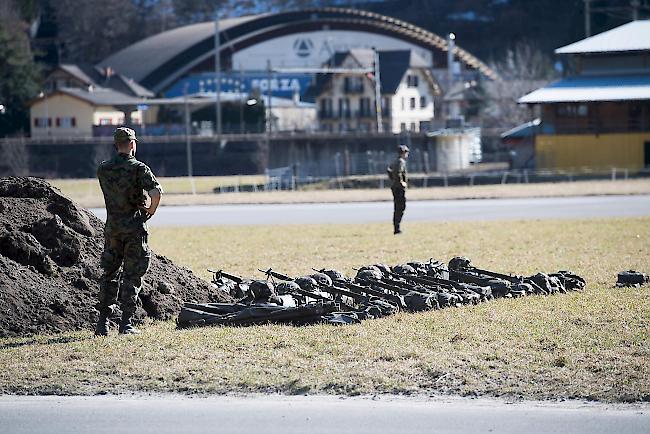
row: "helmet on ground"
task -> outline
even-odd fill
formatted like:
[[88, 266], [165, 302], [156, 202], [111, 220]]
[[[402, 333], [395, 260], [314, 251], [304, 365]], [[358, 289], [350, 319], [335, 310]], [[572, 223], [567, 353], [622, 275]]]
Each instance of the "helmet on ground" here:
[[294, 292], [299, 289], [300, 289], [300, 286], [296, 283], [292, 281], [284, 281], [279, 283], [275, 286], [276, 293], [280, 295], [295, 293]]
[[356, 277], [357, 280], [381, 280], [383, 276], [382, 272], [378, 268], [373, 266], [363, 267], [358, 270]]
[[344, 274], [337, 270], [333, 269], [324, 269], [320, 272], [326, 275], [333, 281], [342, 281], [346, 280], [346, 278]]
[[446, 264], [436, 260], [431, 259], [426, 265], [427, 270], [426, 274], [438, 278], [449, 279], [449, 270]]
[[408, 262], [407, 264], [414, 268], [415, 271], [419, 274], [426, 274], [427, 270], [427, 266], [424, 262], [414, 261], [412, 262]]
[[274, 295], [275, 293], [272, 283], [266, 280], [255, 280], [250, 283], [249, 288], [250, 293], [254, 299], [266, 299]]
[[381, 271], [385, 276], [388, 276], [391, 271], [390, 267], [388, 265], [381, 263], [377, 263], [379, 264], [374, 264], [374, 268], [375, 267]]
[[303, 290], [313, 292], [318, 290], [318, 284], [312, 277], [308, 276], [303, 276], [305, 277], [299, 277], [295, 279], [295, 283]]
[[410, 265], [406, 264], [400, 264], [393, 266], [393, 272], [397, 274], [406, 275], [412, 275], [417, 274], [415, 269]]
[[469, 258], [462, 256], [459, 256], [452, 258], [449, 263], [449, 270], [456, 271], [456, 270], [460, 270], [468, 268], [471, 266], [471, 261]]
[[332, 279], [327, 275], [323, 273], [319, 272], [312, 274], [310, 277], [314, 279], [320, 287], [321, 286], [331, 286], [332, 284]]

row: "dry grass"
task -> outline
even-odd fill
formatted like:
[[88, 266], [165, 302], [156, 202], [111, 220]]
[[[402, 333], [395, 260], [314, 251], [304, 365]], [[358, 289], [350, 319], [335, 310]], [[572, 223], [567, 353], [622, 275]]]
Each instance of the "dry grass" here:
[[[103, 206], [103, 199], [99, 183], [95, 178], [89, 179], [48, 179], [49, 182], [71, 198], [86, 207]], [[194, 177], [195, 190], [199, 195], [212, 194], [214, 189], [220, 187], [231, 187], [236, 185], [241, 186], [265, 183], [265, 175], [243, 175], [241, 176], [216, 176]], [[168, 195], [173, 196], [179, 195], [180, 196], [191, 195], [192, 189], [190, 179], [186, 177], [159, 177], [159, 181]]]
[[[339, 202], [384, 201], [392, 200], [391, 191], [386, 189], [315, 190], [290, 192], [284, 191], [213, 194], [212, 189], [221, 185], [229, 185], [262, 182], [260, 177], [224, 177], [197, 177], [197, 195], [191, 195], [188, 181], [184, 178], [161, 178], [160, 181], [166, 191], [162, 205], [195, 205], [273, 203], [318, 203]], [[486, 198], [554, 197], [567, 196], [633, 194], [650, 194], [650, 179], [636, 179], [615, 181], [586, 181], [555, 183], [466, 186], [418, 188], [409, 189], [409, 200], [463, 199]], [[96, 180], [52, 180], [51, 183], [84, 207], [104, 207], [103, 198]]]
[[630, 268], [650, 271], [650, 218], [602, 220], [459, 223], [409, 223], [403, 236], [393, 237], [386, 225], [321, 225], [276, 227], [162, 228], [154, 229], [151, 238], [154, 248], [205, 276], [208, 265], [244, 275], [253, 275], [256, 268], [270, 266], [291, 274], [309, 273], [311, 266], [333, 266], [349, 273], [354, 266], [377, 261], [392, 263], [407, 259], [448, 258], [458, 254], [468, 254], [478, 266], [522, 273], [569, 268], [585, 276], [590, 284], [585, 292], [549, 297], [530, 297], [418, 314], [404, 314], [347, 327], [317, 326], [297, 328], [270, 325], [245, 328], [210, 328], [176, 331], [172, 322], [147, 325], [142, 336], [92, 338], [89, 332], [0, 340], [0, 393], [87, 393], [141, 391], [203, 393], [242, 393], [254, 391], [289, 393], [377, 393], [489, 395], [542, 399], [579, 398], [612, 401], [650, 401], [650, 289], [612, 289], [616, 271]]

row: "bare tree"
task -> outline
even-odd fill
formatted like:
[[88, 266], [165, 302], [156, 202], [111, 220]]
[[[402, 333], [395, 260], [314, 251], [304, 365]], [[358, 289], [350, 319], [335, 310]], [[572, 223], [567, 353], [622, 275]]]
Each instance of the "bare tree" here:
[[500, 79], [493, 82], [484, 83], [483, 87], [486, 95], [486, 100], [482, 115], [482, 123], [484, 127], [503, 128], [509, 128], [531, 120], [531, 113], [530, 108], [517, 104], [517, 100], [526, 94], [549, 83], [553, 79], [557, 77], [557, 73], [554, 69], [550, 58], [530, 44], [524, 43], [518, 43], [513, 49], [509, 49], [501, 62], [492, 62], [491, 67], [499, 74]]

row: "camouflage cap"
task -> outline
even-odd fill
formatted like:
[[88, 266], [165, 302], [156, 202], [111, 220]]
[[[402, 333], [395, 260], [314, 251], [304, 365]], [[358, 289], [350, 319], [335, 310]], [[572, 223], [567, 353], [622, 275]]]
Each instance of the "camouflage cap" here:
[[133, 129], [125, 127], [118, 127], [114, 132], [114, 143], [121, 143], [126, 142], [132, 140], [137, 140], [135, 131]]

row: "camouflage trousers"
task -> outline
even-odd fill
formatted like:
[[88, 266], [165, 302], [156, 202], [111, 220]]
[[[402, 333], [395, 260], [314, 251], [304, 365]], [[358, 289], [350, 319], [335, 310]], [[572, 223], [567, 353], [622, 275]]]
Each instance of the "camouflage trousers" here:
[[393, 224], [395, 229], [399, 229], [400, 225], [406, 206], [405, 189], [400, 187], [392, 187], [392, 191], [394, 202]]
[[[101, 264], [103, 271], [100, 282], [99, 308], [100, 312], [109, 313], [117, 302], [119, 293], [122, 311], [129, 313], [134, 313], [138, 305], [138, 295], [142, 285], [142, 278], [148, 269], [151, 255], [147, 242], [147, 232], [136, 233], [125, 232], [114, 234], [106, 234], [104, 249], [101, 259]], [[123, 271], [120, 273], [120, 266]]]

